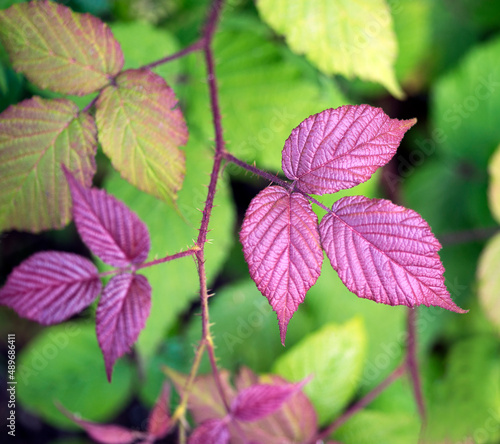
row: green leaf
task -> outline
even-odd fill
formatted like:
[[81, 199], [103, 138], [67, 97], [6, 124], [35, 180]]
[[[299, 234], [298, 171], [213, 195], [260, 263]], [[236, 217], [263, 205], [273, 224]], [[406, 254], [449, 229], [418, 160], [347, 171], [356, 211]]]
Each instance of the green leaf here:
[[[257, 20], [244, 20], [239, 17], [231, 17], [221, 22], [221, 27], [215, 36], [214, 47], [218, 83], [225, 138], [228, 150], [236, 156], [251, 163], [256, 162], [259, 167], [281, 172], [281, 152], [285, 141], [296, 126], [309, 115], [348, 103], [346, 99], [331, 80], [320, 76], [298, 57], [271, 41], [272, 37]], [[192, 122], [202, 128], [209, 137], [213, 137], [213, 128], [211, 119], [207, 112], [209, 105], [203, 59], [199, 53], [190, 57], [189, 82], [186, 86], [187, 108], [186, 113]], [[230, 164], [225, 170], [240, 171], [239, 167]]]
[[486, 316], [493, 324], [500, 334], [500, 274], [498, 271], [500, 267], [500, 234], [490, 239], [480, 257], [477, 273], [478, 277], [478, 294], [480, 303]]
[[468, 53], [459, 66], [438, 81], [432, 91], [432, 118], [437, 137], [433, 138], [451, 159], [466, 160], [472, 168], [477, 167], [484, 170], [491, 155], [497, 146], [500, 139], [500, 128], [497, 117], [500, 113], [500, 66], [497, 62], [500, 54], [500, 38], [498, 37], [488, 42], [477, 46]]
[[106, 25], [94, 16], [74, 13], [68, 8], [62, 5], [44, 0], [35, 2], [18, 4], [0, 13], [0, 40], [6, 48], [15, 69], [24, 73], [29, 80], [41, 88], [47, 88], [60, 93], [83, 95], [96, 91], [107, 85], [123, 66], [123, 56], [119, 45]]
[[381, 83], [396, 97], [403, 98], [403, 93], [395, 78], [394, 65], [397, 53], [397, 43], [394, 35], [392, 17], [387, 3], [383, 0], [361, 0], [354, 3], [344, 0], [326, 0], [313, 2], [305, 0], [291, 2], [284, 0], [261, 0], [257, 4], [261, 17], [277, 32], [285, 35], [288, 44], [292, 50], [299, 54], [303, 54], [325, 74], [341, 74], [349, 78], [356, 77]]
[[[246, 365], [258, 372], [267, 372], [277, 357], [287, 350], [281, 345], [276, 315], [266, 299], [262, 295], [249, 277], [237, 283], [223, 287], [210, 302], [210, 320], [213, 325], [211, 329], [219, 365], [223, 368], [234, 371], [241, 365]], [[307, 312], [299, 308], [290, 324], [287, 340], [287, 346], [293, 346], [316, 325], [308, 318]], [[189, 345], [197, 342], [200, 338], [201, 322], [199, 318], [193, 318], [190, 322], [185, 341]], [[210, 363], [205, 359], [201, 371], [210, 372]], [[262, 347], [265, 342], [266, 346]]]
[[273, 367], [272, 373], [278, 374], [290, 381], [299, 381], [312, 374], [313, 378], [304, 388], [304, 392], [309, 398], [315, 407], [320, 425], [324, 425], [334, 418], [347, 404], [354, 394], [358, 386], [366, 350], [366, 334], [362, 319], [354, 318], [343, 325], [333, 324], [327, 324], [318, 331], [307, 336], [278, 359]]
[[[113, 34], [121, 46], [125, 60], [124, 69], [128, 69], [132, 68], [136, 69], [174, 53], [180, 48], [175, 37], [165, 29], [156, 28], [145, 22], [131, 21], [133, 22], [119, 22], [110, 24]], [[177, 59], [154, 68], [152, 71], [161, 76], [171, 85], [177, 80], [176, 77], [179, 73], [181, 60]]]
[[115, 85], [105, 87], [96, 104], [96, 120], [99, 133], [99, 139], [104, 151], [110, 158], [114, 166], [126, 180], [140, 189], [169, 203], [174, 203], [184, 178], [185, 168], [185, 154], [177, 146], [186, 144], [188, 136], [187, 128], [173, 91], [161, 77], [146, 69], [126, 71], [117, 76]]
[[303, 309], [309, 314], [312, 324], [317, 326], [329, 323], [345, 323], [354, 316], [362, 318], [366, 334], [366, 353], [363, 357], [359, 381], [359, 389], [364, 393], [370, 390], [383, 380], [401, 361], [405, 345], [406, 333], [406, 321], [407, 311], [406, 307], [390, 307], [357, 297], [347, 289], [333, 269], [324, 267], [321, 275], [315, 285], [311, 288], [306, 296]]
[[[159, 200], [138, 190], [123, 180], [114, 171], [105, 182], [105, 188], [119, 199], [123, 200], [147, 224], [151, 237], [151, 248], [149, 260], [172, 254], [191, 247], [197, 237], [202, 214], [198, 209], [203, 207], [207, 191], [205, 186], [208, 182], [214, 156], [205, 143], [192, 134], [191, 138], [186, 148], [187, 171], [185, 185], [179, 194], [178, 211]], [[152, 309], [144, 330], [140, 334], [137, 347], [141, 354], [147, 358], [151, 357], [168, 332], [176, 323], [180, 315], [192, 301], [199, 297], [199, 282], [196, 267], [192, 258], [187, 257], [141, 270], [152, 286]], [[234, 239], [233, 231], [234, 215], [232, 200], [226, 182], [220, 179], [209, 227], [209, 238], [211, 242], [207, 244], [205, 253], [207, 276], [210, 285], [224, 261]]]
[[488, 190], [489, 206], [494, 217], [495, 217], [496, 221], [500, 223], [500, 146], [499, 146], [489, 161], [489, 167], [488, 167], [490, 178], [490, 182]]
[[61, 169], [61, 164], [65, 164], [76, 176], [81, 183], [90, 186], [95, 171], [96, 135], [95, 124], [92, 117], [85, 113], [79, 113], [78, 107], [67, 99], [46, 100], [35, 97], [24, 101], [5, 110], [0, 116], [0, 229], [9, 229], [13, 228], [35, 232], [50, 228], [61, 228], [69, 222], [71, 201], [68, 187]]
[[58, 401], [70, 411], [77, 412], [89, 420], [103, 422], [108, 420], [124, 408], [131, 394], [132, 386], [132, 368], [126, 361], [120, 360], [115, 367], [112, 384], [108, 383], [101, 353], [97, 342], [94, 324], [69, 322], [45, 329], [20, 353], [16, 375], [18, 383], [16, 387], [20, 403], [26, 408], [54, 426], [69, 429], [78, 429], [78, 427], [58, 410], [53, 402]]
[[364, 410], [357, 413], [338, 429], [333, 436], [336, 440], [345, 444], [400, 444], [417, 443], [418, 441], [420, 427], [418, 416], [405, 413], [392, 412], [390, 413], [374, 410]]
[[498, 340], [491, 335], [477, 335], [458, 342], [452, 348], [447, 358], [446, 374], [440, 379], [434, 379], [430, 388], [430, 399], [428, 403], [428, 422], [423, 442], [429, 443], [460, 442], [497, 443], [500, 439], [500, 358]]

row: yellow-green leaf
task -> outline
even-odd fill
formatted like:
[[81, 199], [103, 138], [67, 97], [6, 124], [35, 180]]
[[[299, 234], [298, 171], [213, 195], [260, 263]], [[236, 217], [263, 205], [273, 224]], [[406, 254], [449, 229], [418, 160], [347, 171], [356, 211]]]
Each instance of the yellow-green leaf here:
[[487, 244], [480, 257], [477, 271], [478, 279], [478, 288], [479, 300], [485, 314], [490, 320], [500, 334], [500, 274], [498, 271], [500, 267], [500, 234], [496, 234]]
[[491, 158], [489, 162], [489, 166], [490, 182], [488, 190], [489, 206], [492, 213], [496, 221], [500, 223], [500, 145], [496, 151]]
[[92, 15], [74, 13], [65, 6], [50, 1], [36, 1], [32, 2], [17, 4], [0, 13], [0, 41], [5, 47], [15, 69], [25, 74], [36, 86], [67, 94], [83, 95], [102, 89], [123, 67], [123, 57], [121, 49], [107, 25]]
[[105, 88], [96, 103], [96, 118], [100, 142], [105, 152], [110, 158], [114, 166], [126, 180], [141, 190], [170, 203], [174, 203], [184, 178], [185, 168], [185, 154], [178, 147], [186, 143], [188, 136], [187, 128], [173, 91], [166, 83], [163, 78], [146, 69], [124, 71], [116, 79], [116, 83]]
[[346, 405], [354, 394], [359, 384], [366, 351], [366, 331], [361, 318], [353, 318], [352, 320], [342, 325], [330, 323], [324, 326], [318, 331], [307, 336], [278, 359], [273, 367], [272, 371], [290, 381], [299, 381], [313, 374], [313, 378], [304, 388], [304, 392], [312, 402], [318, 415], [318, 420], [321, 425], [328, 424]]
[[397, 54], [397, 44], [393, 28], [393, 22], [390, 10], [385, 0], [361, 0], [354, 2], [347, 0], [258, 0], [257, 6], [262, 17], [275, 31], [285, 36], [288, 44], [293, 51], [303, 54], [325, 74], [341, 74], [349, 78], [356, 76], [364, 80], [379, 82], [383, 85], [396, 97], [402, 97], [403, 93], [395, 77], [394, 66]]
[[95, 123], [92, 117], [85, 113], [80, 113], [78, 107], [72, 102], [66, 99], [47, 100], [36, 97], [10, 107], [0, 115], [0, 229], [14, 229], [38, 232], [45, 229], [62, 227], [69, 222], [71, 200], [66, 181], [61, 169], [61, 164], [66, 165], [80, 182], [90, 186], [95, 170], [95, 156], [97, 143]]

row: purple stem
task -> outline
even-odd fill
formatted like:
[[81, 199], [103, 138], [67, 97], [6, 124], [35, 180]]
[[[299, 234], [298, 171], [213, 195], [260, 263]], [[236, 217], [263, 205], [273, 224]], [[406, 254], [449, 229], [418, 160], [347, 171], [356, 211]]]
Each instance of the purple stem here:
[[97, 95], [94, 99], [81, 110], [82, 113], [88, 112], [97, 101], [99, 97], [99, 95]]
[[287, 189], [290, 189], [291, 185], [290, 183], [279, 178], [267, 172], [249, 164], [237, 158], [231, 154], [226, 151], [223, 154], [224, 159], [237, 165], [271, 182], [272, 183], [276, 183]]
[[422, 392], [421, 381], [418, 366], [416, 346], [416, 319], [417, 313], [415, 309], [409, 308], [408, 312], [407, 329], [408, 333], [407, 340], [407, 349], [406, 364], [409, 372], [415, 398], [420, 416], [423, 423], [425, 424], [426, 420], [426, 410]]
[[195, 254], [198, 250], [197, 246], [194, 247], [189, 249], [185, 251], [180, 252], [173, 255], [168, 256], [148, 262], [142, 264], [136, 267], [136, 270], [152, 266], [166, 262]]
[[315, 442], [326, 439], [336, 430], [357, 412], [361, 410], [369, 404], [383, 391], [393, 382], [401, 376], [402, 376], [406, 369], [406, 361], [397, 367], [386, 379], [358, 401], [350, 407], [330, 425], [316, 436], [312, 442]]
[[141, 67], [144, 68], [152, 69], [160, 65], [171, 61], [201, 49], [205, 46], [205, 38], [201, 38], [189, 46], [171, 55]]
[[215, 66], [211, 43], [217, 25], [224, 0], [215, 0], [205, 27], [203, 40], [204, 44], [203, 49], [207, 71], [210, 101], [215, 135], [215, 150], [214, 161], [211, 173], [210, 180], [197, 242], [199, 249], [196, 253], [200, 286], [200, 292], [202, 315], [202, 341], [206, 343], [210, 363], [220, 397], [227, 411], [229, 411], [229, 405], [225, 396], [217, 366], [212, 339], [210, 335], [210, 327], [208, 309], [208, 292], [205, 265], [204, 249], [208, 231], [208, 226], [213, 206], [224, 149], [224, 144], [217, 85], [215, 73]]

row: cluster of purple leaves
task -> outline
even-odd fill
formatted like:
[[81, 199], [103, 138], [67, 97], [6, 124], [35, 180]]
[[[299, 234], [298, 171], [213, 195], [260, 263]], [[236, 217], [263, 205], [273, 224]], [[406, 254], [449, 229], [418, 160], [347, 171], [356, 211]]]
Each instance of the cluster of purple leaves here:
[[[308, 379], [295, 383], [290, 383], [276, 375], [260, 377], [244, 366], [235, 379], [236, 390], [229, 382], [229, 374], [225, 370], [221, 374], [222, 388], [225, 398], [230, 402], [228, 411], [220, 396], [214, 376], [210, 374], [197, 377], [189, 391], [188, 407], [198, 425], [191, 433], [188, 444], [226, 444], [230, 442], [262, 443], [267, 442], [310, 442], [317, 432], [318, 423], [316, 413], [310, 401], [301, 391]], [[114, 424], [101, 424], [82, 419], [60, 406], [62, 412], [86, 431], [89, 436], [99, 443], [110, 444], [152, 443], [163, 438], [171, 431], [175, 424], [169, 412], [170, 386], [166, 382], [149, 415], [145, 432], [130, 429]], [[188, 377], [167, 368], [166, 371], [178, 392], [182, 397], [186, 396], [186, 384]]]
[[122, 202], [102, 190], [86, 188], [79, 183], [67, 169], [63, 167], [69, 186], [73, 202], [72, 211], [77, 230], [84, 242], [92, 252], [106, 263], [118, 269], [103, 289], [98, 270], [91, 261], [77, 254], [51, 251], [36, 253], [16, 267], [9, 276], [6, 284], [0, 291], [0, 303], [12, 308], [21, 316], [46, 325], [56, 324], [68, 319], [88, 306], [101, 294], [96, 313], [96, 331], [99, 344], [104, 356], [107, 376], [110, 381], [113, 367], [116, 360], [128, 351], [135, 342], [149, 315], [151, 303], [151, 288], [146, 277], [136, 273], [136, 269], [143, 264], [149, 254], [150, 238], [146, 225]]
[[418, 305], [437, 306], [461, 313], [465, 312], [453, 302], [444, 284], [444, 269], [438, 254], [440, 244], [423, 218], [415, 212], [382, 199], [370, 199], [363, 196], [352, 196], [339, 199], [318, 224], [318, 219], [312, 208], [310, 194], [323, 195], [350, 188], [368, 180], [377, 169], [387, 163], [394, 155], [405, 133], [417, 120], [390, 119], [381, 109], [365, 105], [348, 105], [335, 109], [329, 109], [307, 118], [293, 130], [282, 151], [282, 167], [285, 174], [293, 182], [289, 187], [271, 186], [260, 192], [252, 201], [246, 213], [240, 235], [244, 253], [252, 278], [277, 314], [282, 342], [284, 345], [288, 323], [309, 289], [317, 280], [321, 272], [324, 249], [332, 265], [347, 288], [359, 297], [390, 305], [405, 305], [411, 307]]
[[[198, 427], [192, 433], [188, 444], [211, 443], [224, 444], [230, 442], [261, 443], [288, 442], [311, 442], [316, 434], [318, 427], [317, 416], [313, 406], [301, 389], [308, 379], [295, 383], [290, 383], [276, 375], [258, 376], [249, 369], [243, 366], [235, 378], [235, 389], [229, 382], [229, 373], [222, 370], [220, 377], [223, 393], [229, 404], [228, 411], [221, 399], [214, 376], [210, 374], [198, 376], [190, 390], [188, 401], [188, 407]], [[185, 395], [187, 376], [168, 369], [167, 373], [179, 394]]]

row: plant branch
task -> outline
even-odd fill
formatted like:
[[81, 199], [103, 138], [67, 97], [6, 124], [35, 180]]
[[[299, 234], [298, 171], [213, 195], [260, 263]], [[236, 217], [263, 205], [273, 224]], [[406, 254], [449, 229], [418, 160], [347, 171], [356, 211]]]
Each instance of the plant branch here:
[[215, 0], [212, 7], [204, 32], [204, 45], [203, 50], [207, 71], [210, 101], [215, 135], [215, 155], [209, 183], [207, 197], [204, 208], [197, 241], [198, 250], [195, 255], [197, 260], [200, 288], [200, 293], [202, 316], [202, 335], [201, 344], [205, 343], [210, 362], [216, 385], [222, 401], [227, 411], [229, 411], [229, 405], [225, 396], [217, 366], [214, 349], [213, 340], [211, 336], [210, 329], [208, 306], [208, 292], [205, 265], [204, 247], [206, 243], [209, 223], [214, 202], [224, 149], [224, 144], [217, 85], [215, 74], [215, 64], [211, 46], [212, 40], [223, 4], [223, 0]]
[[142, 264], [135, 267], [136, 270], [148, 267], [167, 262], [178, 259], [195, 254], [200, 248], [196, 245], [195, 246], [187, 250], [168, 256], [148, 262]]
[[160, 65], [171, 61], [184, 56], [188, 54], [202, 49], [205, 45], [205, 38], [201, 38], [195, 42], [187, 47], [169, 56], [163, 58], [151, 63], [141, 66], [144, 68], [152, 69]]
[[223, 154], [224, 159], [229, 162], [233, 163], [248, 171], [265, 179], [272, 183], [275, 183], [287, 189], [291, 189], [291, 183], [281, 179], [278, 177], [258, 168], [247, 163], [237, 158], [231, 154], [226, 151]]
[[317, 435], [313, 440], [313, 442], [326, 439], [352, 416], [372, 402], [375, 398], [397, 379], [402, 376], [406, 369], [406, 362], [403, 362], [382, 382], [362, 398], [352, 405], [340, 416], [331, 424]]
[[421, 382], [418, 368], [418, 364], [416, 346], [416, 319], [417, 313], [415, 309], [410, 308], [408, 309], [407, 332], [408, 330], [406, 363], [410, 376], [415, 398], [420, 416], [423, 423], [425, 424], [426, 418], [426, 414], [425, 405], [422, 393]]

